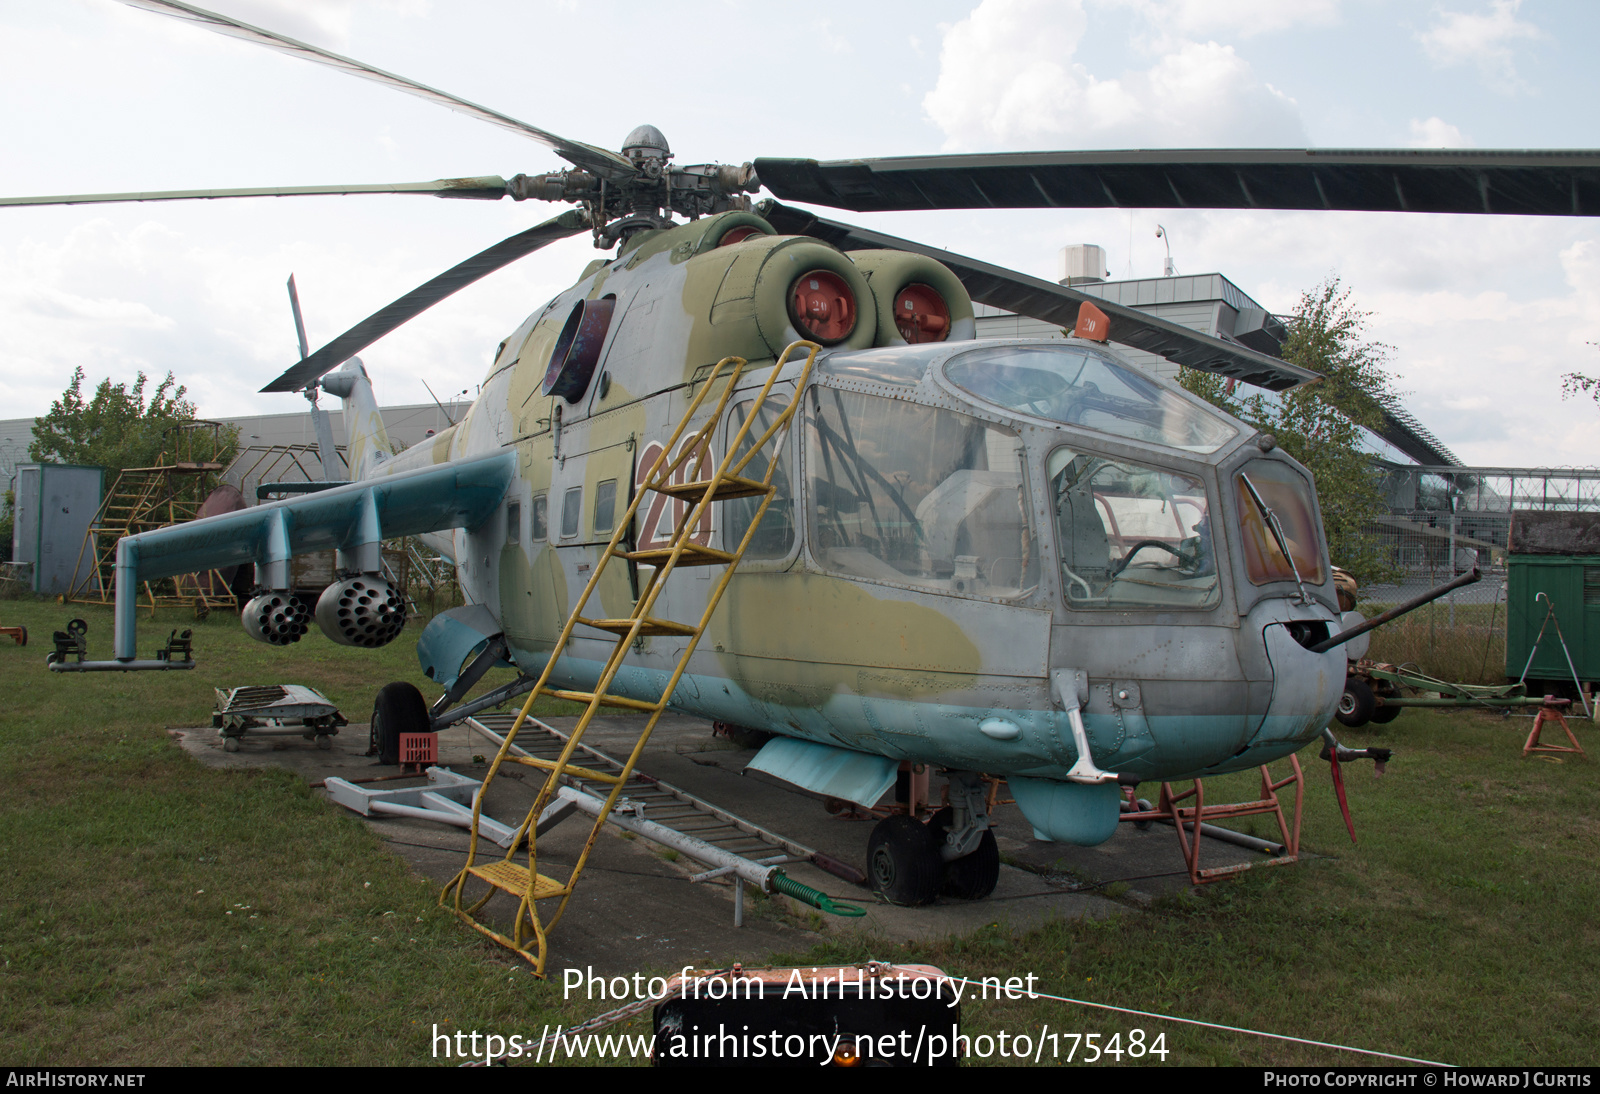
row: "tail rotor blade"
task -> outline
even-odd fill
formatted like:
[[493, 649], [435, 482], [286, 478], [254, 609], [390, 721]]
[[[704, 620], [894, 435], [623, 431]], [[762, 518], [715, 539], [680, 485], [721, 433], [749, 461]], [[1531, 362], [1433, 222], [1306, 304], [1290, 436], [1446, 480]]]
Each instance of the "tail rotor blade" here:
[[571, 210], [526, 231], [510, 237], [475, 255], [400, 298], [362, 321], [298, 363], [261, 390], [265, 392], [285, 392], [299, 390], [340, 365], [350, 357], [440, 301], [485, 276], [549, 244], [584, 231], [588, 225], [583, 212]]

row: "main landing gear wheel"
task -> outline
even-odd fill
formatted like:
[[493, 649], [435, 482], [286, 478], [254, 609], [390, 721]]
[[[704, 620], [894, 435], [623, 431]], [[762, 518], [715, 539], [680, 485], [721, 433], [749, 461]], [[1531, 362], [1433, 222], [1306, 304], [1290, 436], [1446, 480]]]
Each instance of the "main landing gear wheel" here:
[[940, 835], [931, 827], [905, 814], [887, 817], [875, 827], [869, 840], [868, 857], [870, 886], [891, 904], [913, 906], [929, 904], [938, 894], [944, 877], [944, 864], [939, 854]]
[[1339, 701], [1335, 717], [1343, 726], [1357, 728], [1372, 720], [1376, 705], [1375, 698], [1369, 686], [1362, 681], [1348, 676], [1344, 692]]
[[[967, 855], [944, 864], [943, 882], [941, 890], [943, 895], [965, 900], [977, 900], [989, 896], [998, 884], [1000, 861], [996, 838], [992, 829], [985, 829], [977, 847]], [[945, 806], [934, 814], [929, 824], [941, 842], [954, 819], [954, 810]]]
[[1381, 725], [1390, 723], [1400, 716], [1404, 707], [1385, 705], [1376, 708], [1370, 719], [1372, 723]]
[[378, 750], [379, 765], [399, 765], [399, 741], [401, 733], [425, 733], [432, 729], [426, 703], [417, 687], [405, 682], [393, 682], [382, 688], [376, 698], [372, 718], [372, 734]]

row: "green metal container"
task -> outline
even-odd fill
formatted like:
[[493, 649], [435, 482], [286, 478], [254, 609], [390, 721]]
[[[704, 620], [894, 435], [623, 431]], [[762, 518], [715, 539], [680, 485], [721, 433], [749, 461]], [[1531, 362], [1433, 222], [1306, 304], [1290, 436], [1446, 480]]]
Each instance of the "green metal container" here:
[[[1513, 680], [1523, 675], [1525, 665], [1530, 686], [1536, 680], [1571, 691], [1574, 669], [1579, 680], [1587, 684], [1600, 683], [1600, 513], [1519, 512], [1513, 513], [1508, 556], [1506, 674]], [[1561, 629], [1544, 623], [1552, 604]], [[1537, 639], [1539, 645], [1530, 666], [1529, 659]]]

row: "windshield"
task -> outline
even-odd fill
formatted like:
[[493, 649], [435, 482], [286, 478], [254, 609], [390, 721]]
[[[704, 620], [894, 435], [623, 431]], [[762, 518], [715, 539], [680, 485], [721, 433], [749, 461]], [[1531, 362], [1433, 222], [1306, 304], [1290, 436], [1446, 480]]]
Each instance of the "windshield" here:
[[1118, 363], [1103, 353], [1079, 342], [993, 347], [961, 353], [945, 365], [945, 376], [958, 387], [980, 399], [1014, 411], [1127, 438], [1202, 453], [1214, 452], [1236, 435], [1236, 429], [1215, 412], [1195, 404], [1135, 369]]
[[1052, 452], [1046, 469], [1050, 474], [1064, 593], [1069, 606], [1076, 608], [1118, 608], [1141, 607], [1210, 608], [1219, 602], [1220, 590], [1205, 488], [1197, 478], [1062, 448]]

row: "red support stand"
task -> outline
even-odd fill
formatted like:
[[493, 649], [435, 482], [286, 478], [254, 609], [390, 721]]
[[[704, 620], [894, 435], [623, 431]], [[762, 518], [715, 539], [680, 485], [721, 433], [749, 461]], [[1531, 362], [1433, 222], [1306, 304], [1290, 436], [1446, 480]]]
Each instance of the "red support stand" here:
[[[1258, 800], [1206, 806], [1203, 780], [1195, 779], [1192, 788], [1180, 794], [1174, 793], [1172, 783], [1163, 782], [1159, 802], [1153, 809], [1124, 812], [1120, 819], [1124, 821], [1163, 821], [1174, 825], [1192, 884], [1198, 885], [1235, 875], [1257, 865], [1266, 866], [1298, 862], [1303, 796], [1303, 775], [1297, 756], [1290, 755], [1292, 774], [1275, 781], [1266, 765], [1260, 766], [1261, 790]], [[1202, 825], [1216, 820], [1268, 813], [1277, 817], [1285, 853], [1269, 860], [1202, 869], [1199, 865]], [[1286, 817], [1279, 791], [1292, 784], [1295, 788], [1292, 825]], [[1127, 794], [1132, 802], [1133, 789], [1129, 787]]]
[[[1564, 718], [1564, 708], [1570, 706], [1570, 700], [1558, 698], [1547, 694], [1535, 717], [1532, 729], [1525, 743], [1523, 757], [1533, 752], [1568, 753], [1587, 755]], [[1540, 737], [1543, 727], [1548, 722], [1559, 725], [1571, 742], [1571, 746], [1540, 744]]]

